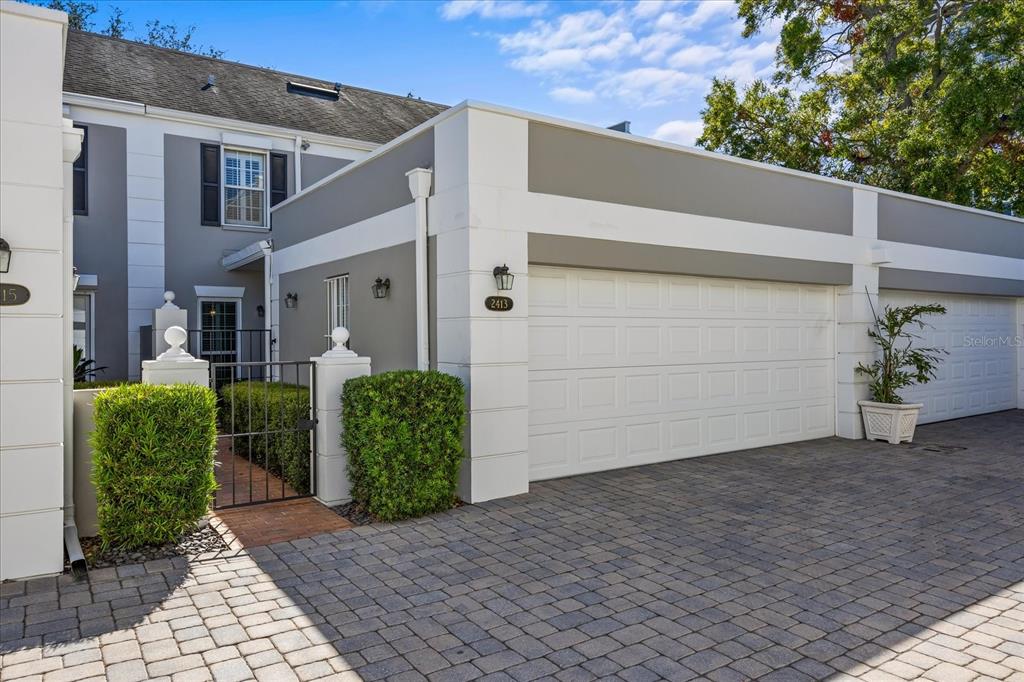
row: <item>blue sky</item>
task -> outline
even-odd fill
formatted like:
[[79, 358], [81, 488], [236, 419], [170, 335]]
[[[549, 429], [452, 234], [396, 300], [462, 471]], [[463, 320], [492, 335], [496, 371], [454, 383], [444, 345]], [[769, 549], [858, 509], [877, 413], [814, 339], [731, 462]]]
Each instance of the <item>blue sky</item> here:
[[732, 0], [656, 0], [595, 2], [512, 0], [396, 1], [184, 2], [153, 1], [100, 2], [93, 28], [102, 29], [111, 5], [121, 6], [138, 33], [149, 19], [198, 25], [197, 41], [224, 50], [228, 59], [400, 94], [412, 91], [421, 98], [453, 105], [465, 99], [482, 100], [599, 125], [631, 120], [634, 133], [690, 144], [700, 131], [700, 110], [712, 76], [734, 77], [742, 84], [770, 73], [777, 37], [776, 30], [743, 40]]

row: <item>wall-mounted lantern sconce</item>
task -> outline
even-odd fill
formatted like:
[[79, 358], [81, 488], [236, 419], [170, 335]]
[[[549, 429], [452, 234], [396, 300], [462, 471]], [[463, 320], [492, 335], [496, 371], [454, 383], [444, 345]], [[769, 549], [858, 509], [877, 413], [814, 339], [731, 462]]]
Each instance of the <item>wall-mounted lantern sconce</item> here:
[[77, 266], [73, 266], [73, 291], [77, 290], [80, 282], [80, 277]]
[[265, 309], [263, 305], [259, 303], [256, 307], [257, 316], [260, 318], [264, 318], [265, 316]]
[[377, 277], [371, 288], [374, 299], [382, 299], [387, 298], [390, 287], [390, 278], [385, 278]]
[[7, 241], [0, 237], [0, 273], [7, 274], [9, 270], [11, 259], [11, 249]]
[[514, 276], [510, 271], [507, 265], [494, 267], [493, 273], [496, 283], [498, 291], [508, 291], [512, 290], [514, 281]]
[[286, 308], [293, 309], [297, 307], [298, 297], [296, 293], [290, 292], [285, 295], [285, 304]]

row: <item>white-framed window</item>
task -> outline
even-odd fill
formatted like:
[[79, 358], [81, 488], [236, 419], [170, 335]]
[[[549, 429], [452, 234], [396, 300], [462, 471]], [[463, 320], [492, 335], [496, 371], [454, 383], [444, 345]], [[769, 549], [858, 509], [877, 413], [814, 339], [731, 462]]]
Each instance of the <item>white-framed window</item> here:
[[334, 328], [340, 326], [350, 330], [349, 317], [350, 304], [349, 297], [349, 276], [346, 274], [325, 279], [326, 290], [327, 310], [326, 318], [327, 322], [326, 335], [329, 349], [331, 345], [330, 336]]
[[224, 147], [223, 152], [223, 219], [225, 225], [252, 227], [267, 227], [267, 154], [262, 152]]
[[94, 329], [94, 296], [92, 292], [80, 293], [74, 293], [73, 302], [73, 345], [82, 348], [84, 359], [94, 359], [95, 348]]

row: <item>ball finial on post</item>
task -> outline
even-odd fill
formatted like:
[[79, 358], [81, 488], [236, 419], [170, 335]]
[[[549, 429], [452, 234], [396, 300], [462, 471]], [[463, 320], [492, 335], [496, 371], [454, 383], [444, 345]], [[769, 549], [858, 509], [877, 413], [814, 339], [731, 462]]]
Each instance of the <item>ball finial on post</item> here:
[[183, 346], [186, 344], [188, 336], [186, 330], [179, 326], [172, 326], [164, 331], [164, 339], [170, 348], [157, 358], [160, 360], [192, 359]]
[[334, 350], [345, 350], [345, 345], [351, 336], [349, 332], [345, 327], [339, 326], [333, 329], [331, 335], [332, 342], [334, 343]]

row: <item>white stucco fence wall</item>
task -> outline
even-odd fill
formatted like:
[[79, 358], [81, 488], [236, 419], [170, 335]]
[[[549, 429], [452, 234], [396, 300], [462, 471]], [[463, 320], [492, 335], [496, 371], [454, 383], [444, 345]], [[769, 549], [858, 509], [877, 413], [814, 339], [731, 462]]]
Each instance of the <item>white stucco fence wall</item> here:
[[70, 434], [70, 387], [71, 211], [65, 188], [67, 166], [79, 155], [82, 134], [62, 118], [61, 95], [66, 14], [27, 5], [4, 1], [0, 6], [0, 160], [0, 235], [12, 246], [10, 273], [0, 275], [0, 284], [27, 286], [31, 296], [25, 304], [0, 306], [0, 579], [9, 579], [61, 572], [63, 564], [65, 438]]

